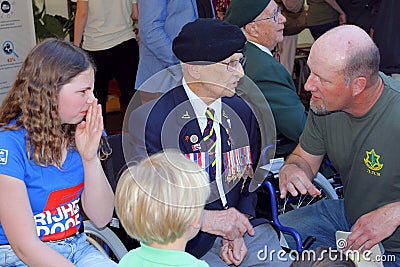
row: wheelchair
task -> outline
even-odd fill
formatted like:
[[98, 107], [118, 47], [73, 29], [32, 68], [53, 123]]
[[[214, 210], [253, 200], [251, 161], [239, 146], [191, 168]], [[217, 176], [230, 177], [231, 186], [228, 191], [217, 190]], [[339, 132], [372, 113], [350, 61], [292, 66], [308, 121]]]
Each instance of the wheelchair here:
[[[298, 196], [294, 197], [289, 195], [284, 199], [280, 199], [279, 182], [279, 170], [282, 166], [284, 162], [284, 158], [271, 158], [268, 163], [267, 156], [269, 151], [273, 149], [274, 145], [268, 145], [262, 150], [261, 157], [262, 166], [260, 167], [265, 173], [263, 179], [265, 181], [269, 181], [272, 185], [274, 189], [275, 199], [277, 206], [278, 214], [282, 214], [288, 211], [312, 204], [323, 199], [336, 199], [343, 198], [342, 186], [339, 175], [336, 172], [332, 166], [328, 166], [333, 174], [327, 178], [319, 171], [313, 181], [316, 188], [320, 190], [321, 195], [314, 197], [308, 194], [304, 195], [299, 194]], [[258, 195], [261, 200], [262, 206], [265, 206], [265, 200], [269, 200], [270, 189], [263, 183], [259, 183]], [[270, 214], [274, 211], [270, 210], [263, 210], [259, 204], [257, 209], [261, 218], [264, 217], [271, 219]], [[329, 160], [325, 159], [323, 164], [326, 165], [330, 164]]]
[[[115, 212], [112, 221], [105, 227], [100, 229], [95, 226], [89, 221], [84, 221], [84, 230], [90, 242], [101, 251], [106, 254], [112, 259], [117, 262], [130, 250], [140, 246], [137, 241], [129, 237], [120, 224]], [[265, 157], [268, 147], [263, 150], [262, 154], [264, 169], [268, 170], [265, 179], [262, 184], [263, 188], [268, 191], [271, 207], [271, 212], [269, 220], [277, 227], [280, 232], [291, 235], [296, 240], [296, 251], [301, 252], [309, 246], [313, 242], [313, 238], [311, 237], [303, 241], [295, 229], [286, 227], [280, 224], [278, 216], [282, 211], [282, 204], [277, 195], [276, 185], [273, 184], [278, 180], [279, 169], [283, 163], [283, 159], [273, 159], [270, 163], [266, 163]], [[106, 137], [113, 152], [104, 163], [103, 167], [107, 177], [113, 190], [115, 190], [119, 176], [126, 167], [126, 163], [124, 158], [122, 144], [122, 134], [111, 135]], [[328, 198], [337, 199], [338, 197], [328, 180], [320, 173], [313, 182], [322, 190], [324, 197]], [[285, 241], [281, 239], [281, 244], [285, 247]], [[308, 201], [307, 204], [313, 204]], [[305, 203], [298, 200], [297, 202]]]
[[119, 262], [121, 259], [128, 251], [127, 249], [118, 236], [107, 226], [103, 228], [98, 228], [89, 220], [84, 220], [84, 232], [86, 235], [89, 242], [100, 251], [105, 254], [109, 256], [113, 261]]

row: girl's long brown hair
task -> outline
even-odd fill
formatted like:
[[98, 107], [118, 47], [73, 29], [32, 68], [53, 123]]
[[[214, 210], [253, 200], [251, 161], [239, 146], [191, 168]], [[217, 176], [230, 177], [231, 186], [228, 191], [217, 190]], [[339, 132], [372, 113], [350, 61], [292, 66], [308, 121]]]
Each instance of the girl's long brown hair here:
[[[5, 130], [17, 130], [22, 128], [26, 129], [25, 139], [28, 159], [33, 159], [35, 163], [41, 166], [55, 165], [61, 169], [62, 161], [62, 146], [68, 145], [74, 147], [75, 145], [74, 136], [76, 125], [70, 125], [62, 124], [58, 112], [58, 94], [63, 85], [67, 84], [76, 76], [89, 68], [95, 68], [93, 61], [83, 50], [66, 41], [50, 38], [40, 43], [32, 49], [23, 63], [18, 73], [15, 81], [12, 87], [0, 108], [0, 126]], [[15, 118], [17, 123], [2, 127], [8, 124]]]

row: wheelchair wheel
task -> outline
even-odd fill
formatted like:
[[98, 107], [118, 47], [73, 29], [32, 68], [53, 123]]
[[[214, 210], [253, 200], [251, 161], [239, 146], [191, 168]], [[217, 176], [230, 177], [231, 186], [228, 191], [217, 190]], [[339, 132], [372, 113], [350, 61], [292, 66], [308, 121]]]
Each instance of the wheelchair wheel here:
[[330, 199], [339, 199], [339, 198], [335, 190], [332, 185], [325, 177], [325, 176], [320, 173], [317, 173], [317, 175], [314, 179], [314, 184], [318, 186], [318, 187], [322, 192], [325, 196], [325, 198]]
[[321, 173], [317, 173], [316, 177], [314, 178], [313, 183], [321, 192], [320, 196], [313, 197], [307, 193], [306, 195], [302, 195], [294, 197], [290, 196], [285, 199], [280, 201], [279, 213], [281, 214], [291, 210], [299, 208], [310, 205], [314, 203], [323, 199], [339, 199], [338, 195], [332, 185]]
[[[342, 186], [337, 184], [334, 178], [327, 179], [324, 175], [319, 172], [317, 174], [313, 181], [314, 185], [321, 191], [321, 195], [314, 197], [308, 194], [294, 197], [290, 195], [284, 199], [280, 199], [279, 182], [279, 171], [284, 162], [284, 158], [278, 158], [274, 159], [271, 159], [269, 163], [260, 168], [268, 171], [264, 178], [272, 184], [275, 189], [275, 197], [277, 204], [278, 214], [282, 214], [288, 211], [312, 204], [323, 199], [339, 199], [338, 192], [342, 199], [341, 190]], [[259, 201], [257, 207], [258, 216], [270, 219], [270, 215], [271, 211], [266, 208], [265, 201], [269, 201], [269, 192], [263, 187], [259, 187], [258, 194]], [[265, 163], [266, 160], [262, 161]]]
[[110, 257], [113, 261], [119, 262], [124, 255], [128, 252], [125, 246], [120, 240], [116, 234], [107, 227], [102, 228], [98, 228], [89, 220], [84, 220], [84, 233], [88, 236], [88, 241], [101, 251]]

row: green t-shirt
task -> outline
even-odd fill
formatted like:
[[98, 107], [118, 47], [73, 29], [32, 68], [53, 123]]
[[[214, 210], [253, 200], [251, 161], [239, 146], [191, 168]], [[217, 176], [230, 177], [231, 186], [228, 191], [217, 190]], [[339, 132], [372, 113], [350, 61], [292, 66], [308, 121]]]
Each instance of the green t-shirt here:
[[129, 267], [133, 266], [138, 267], [209, 267], [209, 265], [204, 261], [198, 259], [186, 252], [182, 251], [161, 249], [148, 246], [142, 242], [140, 247], [129, 252], [122, 258], [118, 265], [118, 266], [123, 267]]
[[[305, 151], [314, 155], [321, 155], [326, 153], [340, 175], [344, 186], [344, 197], [347, 214], [352, 224], [361, 216], [386, 204], [400, 201], [400, 161], [398, 157], [400, 150], [400, 82], [389, 78], [381, 73], [385, 86], [382, 94], [375, 104], [364, 116], [356, 117], [344, 112], [337, 112], [324, 116], [318, 116], [312, 113], [309, 114], [305, 129], [300, 139], [300, 144]], [[382, 242], [386, 250], [394, 252], [400, 252], [400, 231], [398, 228], [394, 234]]]

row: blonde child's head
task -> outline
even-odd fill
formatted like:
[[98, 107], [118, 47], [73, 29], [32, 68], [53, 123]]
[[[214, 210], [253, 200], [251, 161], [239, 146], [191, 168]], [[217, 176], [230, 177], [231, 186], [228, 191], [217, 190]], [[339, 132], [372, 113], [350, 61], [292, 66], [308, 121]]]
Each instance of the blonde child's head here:
[[180, 152], [173, 150], [166, 151], [153, 155], [137, 164], [138, 165], [131, 166], [123, 172], [116, 188], [116, 211], [123, 226], [127, 233], [133, 238], [144, 243], [149, 244], [154, 242], [160, 244], [167, 244], [173, 242], [182, 236], [194, 222], [198, 221], [205, 204], [210, 194], [209, 180], [206, 172], [190, 160], [183, 156]]

